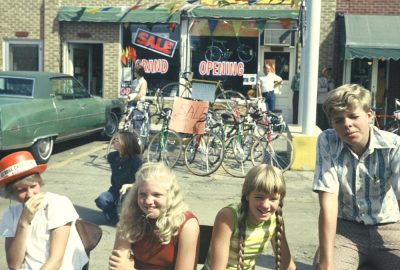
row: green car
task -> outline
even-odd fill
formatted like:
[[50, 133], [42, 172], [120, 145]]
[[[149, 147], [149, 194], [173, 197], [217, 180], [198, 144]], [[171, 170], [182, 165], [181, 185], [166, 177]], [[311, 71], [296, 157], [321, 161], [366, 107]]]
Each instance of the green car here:
[[38, 163], [47, 163], [52, 153], [54, 142], [60, 142], [95, 133], [100, 132], [110, 138], [118, 129], [118, 122], [124, 107], [122, 101], [91, 96], [78, 80], [69, 75], [59, 73], [39, 72], [9, 71], [11, 72], [0, 72], [0, 151], [23, 149], [29, 149]]

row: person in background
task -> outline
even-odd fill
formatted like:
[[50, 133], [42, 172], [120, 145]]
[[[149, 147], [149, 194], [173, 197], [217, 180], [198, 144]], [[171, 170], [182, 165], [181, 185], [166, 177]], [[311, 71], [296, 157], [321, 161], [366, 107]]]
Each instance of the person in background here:
[[321, 75], [318, 79], [318, 84], [317, 103], [317, 107], [316, 122], [318, 127], [322, 130], [329, 128], [328, 120], [327, 120], [326, 116], [323, 111], [322, 107], [325, 100], [326, 100], [327, 94], [330, 91], [334, 89], [334, 83], [331, 76], [331, 68], [326, 68], [326, 67], [321, 70]]
[[267, 63], [264, 67], [263, 72], [264, 70], [264, 76], [260, 76], [258, 80], [259, 90], [258, 88], [259, 93], [259, 97], [260, 96], [264, 97], [266, 105], [268, 110], [274, 112], [275, 110], [275, 103], [276, 99], [275, 92], [275, 88], [283, 82], [282, 78], [274, 73], [272, 67], [268, 64]]
[[89, 261], [83, 245], [74, 223], [79, 217], [72, 203], [67, 197], [52, 193], [42, 191], [43, 181], [40, 174], [47, 168], [46, 164], [37, 165], [31, 153], [26, 151], [19, 151], [8, 155], [0, 160], [0, 185], [7, 197], [17, 201], [17, 204], [11, 205], [7, 208], [0, 223], [0, 235], [5, 238], [5, 255], [9, 269], [27, 270], [34, 269], [42, 269], [80, 270]]
[[295, 269], [296, 267], [291, 256], [286, 238], [284, 222], [282, 214], [283, 200], [286, 193], [286, 187], [282, 173], [279, 169], [267, 164], [262, 164], [254, 167], [247, 174], [242, 188], [241, 201], [239, 204], [232, 204], [220, 210], [215, 219], [210, 248], [203, 270], [219, 270], [254, 269], [257, 257], [265, 251], [268, 241], [270, 241], [275, 254], [276, 264], [275, 269]]
[[132, 91], [133, 92], [128, 95], [128, 101], [133, 101], [135, 102], [140, 101], [144, 101], [148, 88], [147, 82], [145, 78], [144, 77], [145, 73], [144, 68], [141, 64], [136, 64], [134, 68], [134, 74], [135, 78], [132, 83]]
[[319, 250], [316, 254], [314, 265], [314, 269], [338, 269], [342, 270], [359, 269], [393, 270], [399, 269], [400, 263], [400, 151], [400, 137], [392, 133], [380, 130], [371, 124], [373, 120], [373, 113], [371, 109], [371, 96], [369, 91], [359, 85], [353, 84], [347, 84], [329, 92], [323, 105], [323, 109], [333, 129], [325, 130], [319, 135], [317, 145], [317, 160], [313, 186], [313, 191], [318, 193], [320, 206], [319, 223]]
[[292, 101], [293, 109], [293, 123], [296, 124], [298, 123], [298, 107], [299, 99], [300, 81], [300, 68], [299, 66], [299, 71], [293, 76], [291, 84], [291, 88], [293, 92], [293, 97]]
[[126, 199], [123, 203], [120, 222], [118, 223], [116, 237], [112, 254], [109, 259], [109, 270], [127, 270], [131, 269], [150, 270], [194, 270], [197, 266], [197, 257], [199, 241], [199, 224], [197, 219], [184, 202], [180, 188], [175, 175], [172, 170], [162, 163], [145, 163], [136, 174], [136, 181], [132, 188], [128, 191]]
[[135, 180], [135, 174], [143, 163], [141, 157], [141, 150], [138, 141], [134, 133], [125, 131], [119, 131], [116, 140], [113, 141], [115, 151], [108, 153], [107, 160], [111, 168], [111, 185], [107, 191], [101, 193], [95, 200], [97, 207], [102, 210], [105, 218], [109, 223], [116, 224], [118, 221], [118, 212], [117, 208], [121, 193], [120, 192], [125, 192], [123, 186], [125, 184], [132, 184]]

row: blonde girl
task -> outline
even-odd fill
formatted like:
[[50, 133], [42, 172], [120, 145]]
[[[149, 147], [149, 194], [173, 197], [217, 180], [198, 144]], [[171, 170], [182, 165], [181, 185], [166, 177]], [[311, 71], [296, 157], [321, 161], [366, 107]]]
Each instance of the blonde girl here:
[[175, 174], [165, 165], [160, 163], [145, 163], [136, 174], [136, 182], [130, 190], [123, 204], [113, 252], [109, 260], [109, 270], [128, 269], [148, 270], [152, 269], [169, 270], [185, 270], [196, 269], [197, 261], [197, 250], [199, 235], [199, 224], [194, 214], [188, 210], [187, 206], [184, 202]]
[[219, 270], [226, 269], [233, 270], [254, 269], [256, 259], [266, 248], [269, 240], [271, 243], [276, 259], [276, 265], [275, 269], [295, 269], [295, 265], [291, 256], [286, 238], [282, 213], [283, 199], [286, 193], [286, 186], [281, 171], [273, 166], [262, 164], [254, 167], [247, 173], [242, 189], [241, 202], [238, 204], [232, 204], [220, 210], [215, 220], [209, 254], [205, 264], [202, 270]]

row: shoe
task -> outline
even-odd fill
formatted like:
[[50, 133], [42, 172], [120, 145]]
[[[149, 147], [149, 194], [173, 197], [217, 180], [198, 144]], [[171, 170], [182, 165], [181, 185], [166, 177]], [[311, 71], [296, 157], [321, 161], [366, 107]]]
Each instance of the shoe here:
[[104, 218], [108, 221], [106, 222], [113, 224], [111, 225], [116, 225], [118, 223], [118, 219], [114, 218], [110, 215], [111, 214], [107, 212], [103, 212]]
[[118, 223], [118, 218], [114, 217], [112, 217], [112, 215], [108, 212], [103, 212], [103, 214], [107, 222], [112, 224], [115, 225]]

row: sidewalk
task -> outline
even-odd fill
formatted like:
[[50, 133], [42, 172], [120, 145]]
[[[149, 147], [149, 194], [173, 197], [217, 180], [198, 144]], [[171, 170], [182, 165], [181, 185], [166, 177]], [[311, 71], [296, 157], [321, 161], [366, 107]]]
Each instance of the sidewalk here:
[[[108, 269], [108, 257], [112, 250], [115, 234], [115, 227], [106, 223], [101, 213], [94, 204], [94, 200], [99, 193], [107, 189], [109, 185], [110, 169], [104, 157], [106, 144], [103, 142], [94, 142], [98, 145], [94, 147], [89, 145], [83, 147], [96, 149], [90, 152], [85, 149], [75, 149], [73, 153], [62, 153], [58, 156], [54, 155], [50, 161], [48, 170], [43, 174], [45, 185], [43, 189], [68, 196], [72, 201], [81, 217], [100, 225], [103, 231], [103, 237], [96, 249], [91, 253], [90, 262], [90, 269], [103, 270]], [[311, 190], [313, 172], [295, 171], [289, 171], [284, 174], [287, 184], [287, 193], [284, 203], [283, 213], [285, 221], [287, 236], [290, 248], [299, 270], [311, 270], [312, 259], [318, 242], [317, 217], [319, 209], [317, 197]], [[212, 225], [216, 214], [220, 209], [230, 203], [239, 201], [243, 179], [235, 178], [225, 174], [222, 168], [209, 177], [200, 177], [189, 174], [184, 166], [178, 166], [174, 169], [184, 193], [184, 197], [192, 211], [196, 213], [201, 224]], [[267, 269], [274, 269], [274, 258], [269, 253], [261, 256], [257, 264], [256, 270]], [[0, 269], [6, 269], [4, 249], [4, 239], [0, 238]], [[2, 213], [9, 204], [9, 200], [0, 198], [0, 213]], [[104, 147], [98, 147], [102, 143]]]

